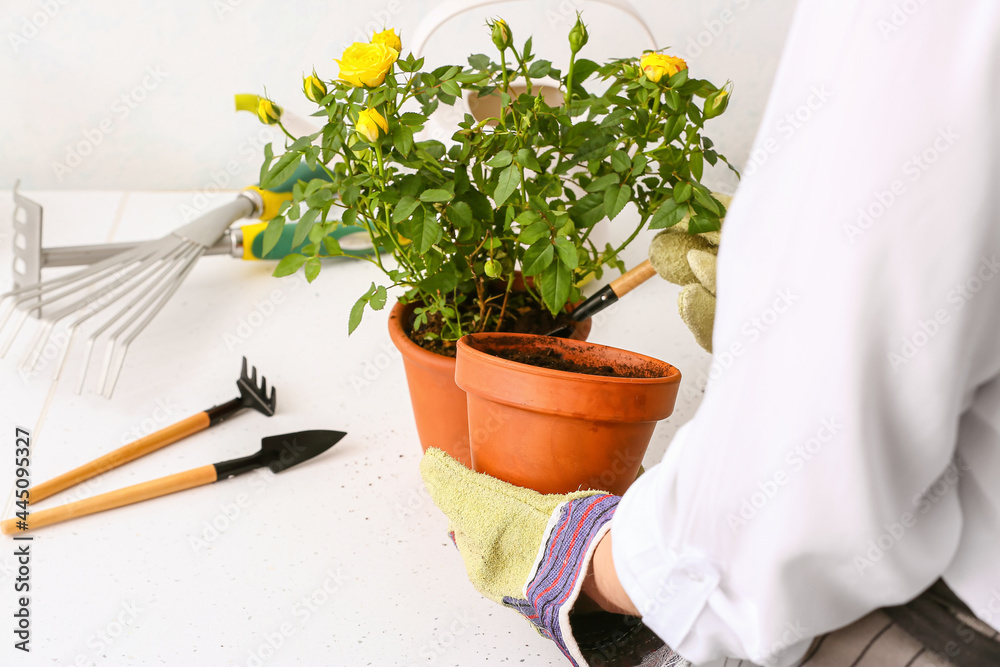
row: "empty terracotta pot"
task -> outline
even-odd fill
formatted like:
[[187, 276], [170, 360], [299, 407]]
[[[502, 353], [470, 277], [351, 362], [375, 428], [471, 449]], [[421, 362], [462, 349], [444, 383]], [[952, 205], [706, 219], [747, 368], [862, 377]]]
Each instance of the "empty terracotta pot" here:
[[[471, 468], [468, 415], [465, 392], [456, 385], [455, 378], [456, 359], [437, 354], [425, 349], [414, 342], [407, 333], [412, 329], [413, 311], [417, 304], [402, 304], [397, 302], [391, 311], [388, 325], [391, 339], [402, 355], [419, 439], [424, 450], [431, 446], [441, 449]], [[578, 324], [574, 335], [585, 339], [590, 330], [592, 320], [588, 319]]]
[[[672, 414], [681, 376], [676, 368], [657, 359], [624, 350], [580, 341], [522, 334], [485, 333], [465, 336], [457, 344], [456, 383], [467, 393], [472, 469], [544, 493], [566, 493], [583, 489], [599, 489], [622, 495], [635, 479], [657, 421]], [[567, 368], [580, 366], [617, 374], [612, 377], [547, 368], [509, 359], [543, 357]]]

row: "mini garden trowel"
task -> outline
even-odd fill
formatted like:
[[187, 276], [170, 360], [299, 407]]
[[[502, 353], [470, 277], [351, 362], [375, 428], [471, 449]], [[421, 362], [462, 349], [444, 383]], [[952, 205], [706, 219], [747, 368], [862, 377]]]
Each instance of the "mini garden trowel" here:
[[53, 508], [28, 513], [0, 523], [0, 533], [10, 535], [158, 497], [237, 476], [265, 466], [274, 473], [278, 473], [310, 459], [328, 450], [345, 436], [345, 432], [325, 430], [312, 430], [263, 438], [260, 450], [253, 455], [208, 465], [102, 494], [97, 496]]
[[574, 330], [573, 323], [583, 321], [618, 301], [623, 296], [637, 287], [657, 273], [648, 258], [607, 285], [577, 306], [570, 315], [571, 324], [561, 326], [549, 332], [549, 336], [566, 338], [571, 336]]

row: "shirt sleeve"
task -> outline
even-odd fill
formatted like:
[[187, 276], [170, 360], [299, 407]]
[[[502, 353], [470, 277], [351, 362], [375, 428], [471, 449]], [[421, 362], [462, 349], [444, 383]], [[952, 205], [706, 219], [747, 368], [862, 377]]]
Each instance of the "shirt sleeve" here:
[[650, 470], [625, 494], [613, 522], [613, 555], [618, 576], [648, 626], [695, 665], [731, 655], [766, 665], [789, 665], [800, 657], [813, 637], [843, 626], [880, 607], [902, 603], [918, 595], [946, 570], [961, 542], [964, 512], [956, 489], [968, 467], [956, 454], [961, 419], [979, 387], [1000, 373], [1000, 201], [1000, 126], [993, 115], [1000, 104], [1000, 5], [993, 0], [943, 3], [803, 0], [798, 9], [761, 128], [724, 227], [719, 256], [714, 351], [704, 399], [695, 417], [679, 431], [661, 463]]

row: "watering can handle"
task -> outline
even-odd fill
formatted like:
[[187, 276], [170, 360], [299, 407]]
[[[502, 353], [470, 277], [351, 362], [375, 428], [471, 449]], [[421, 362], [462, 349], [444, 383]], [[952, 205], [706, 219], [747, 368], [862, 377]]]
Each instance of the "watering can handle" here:
[[[448, 0], [438, 5], [428, 13], [415, 30], [412, 43], [412, 52], [415, 57], [420, 57], [426, 44], [437, 30], [449, 20], [467, 11], [480, 7], [498, 3], [505, 0]], [[656, 48], [656, 40], [648, 25], [633, 5], [627, 0], [590, 0], [596, 3], [614, 7], [631, 16], [641, 27], [652, 48]]]

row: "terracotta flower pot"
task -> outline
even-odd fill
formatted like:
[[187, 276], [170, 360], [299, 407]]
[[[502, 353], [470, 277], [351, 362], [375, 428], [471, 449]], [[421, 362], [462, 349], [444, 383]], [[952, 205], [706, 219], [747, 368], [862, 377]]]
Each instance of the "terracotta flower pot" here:
[[[580, 341], [519, 334], [486, 333], [464, 336], [457, 346], [456, 384], [468, 393], [472, 469], [545, 493], [565, 493], [582, 489], [598, 489], [622, 495], [635, 479], [657, 421], [672, 414], [681, 376], [679, 371], [667, 363], [640, 354]], [[525, 351], [550, 355], [575, 364], [620, 373], [634, 373], [643, 377], [609, 377], [545, 368], [502, 358]]]
[[[402, 304], [397, 302], [391, 311], [388, 326], [391, 339], [402, 355], [417, 429], [421, 445], [424, 450], [431, 446], [441, 449], [467, 466], [471, 467], [468, 414], [465, 392], [455, 384], [456, 359], [433, 353], [416, 344], [407, 334], [411, 329], [415, 304]], [[591, 319], [580, 322], [574, 336], [585, 339], [591, 329]]]

